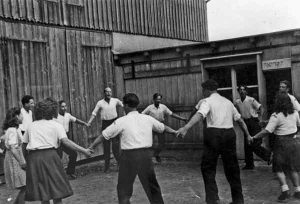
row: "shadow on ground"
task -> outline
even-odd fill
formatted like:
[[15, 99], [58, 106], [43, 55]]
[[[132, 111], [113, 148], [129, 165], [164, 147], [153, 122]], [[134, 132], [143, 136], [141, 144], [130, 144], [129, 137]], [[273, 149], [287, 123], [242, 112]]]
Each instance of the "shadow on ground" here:
[[[181, 150], [179, 151], [166, 151], [162, 153], [162, 164], [155, 164], [155, 168], [158, 180], [162, 190], [164, 199], [166, 204], [197, 204], [204, 203], [205, 197], [204, 186], [200, 169], [201, 151], [197, 150]], [[74, 195], [64, 200], [64, 203], [75, 204], [112, 204], [117, 203], [116, 184], [117, 186], [117, 166], [113, 164], [110, 173], [103, 173], [103, 161], [99, 161], [77, 167], [77, 171], [78, 179], [70, 181], [74, 191]], [[245, 204], [270, 204], [277, 203], [276, 199], [280, 191], [278, 183], [273, 174], [270, 166], [263, 162], [257, 161], [255, 170], [241, 171], [241, 175], [245, 200]], [[219, 194], [222, 204], [228, 204], [231, 200], [231, 196], [229, 186], [223, 172], [223, 167], [220, 159], [218, 166], [216, 179], [219, 187]], [[132, 198], [132, 204], [140, 204], [149, 203], [137, 177], [134, 186], [134, 192]], [[5, 186], [0, 186], [0, 204], [11, 203], [6, 200], [12, 193], [7, 190]], [[300, 203], [300, 200], [292, 200], [289, 203], [293, 204]], [[240, 166], [243, 167], [243, 162], [240, 160]]]

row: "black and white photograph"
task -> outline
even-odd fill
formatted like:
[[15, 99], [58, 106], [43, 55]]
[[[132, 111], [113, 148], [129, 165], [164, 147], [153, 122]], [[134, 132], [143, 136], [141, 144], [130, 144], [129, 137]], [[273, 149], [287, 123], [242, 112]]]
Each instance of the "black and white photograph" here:
[[279, 203], [300, 204], [300, 0], [37, 0], [0, 0], [0, 204], [214, 204], [274, 204]]

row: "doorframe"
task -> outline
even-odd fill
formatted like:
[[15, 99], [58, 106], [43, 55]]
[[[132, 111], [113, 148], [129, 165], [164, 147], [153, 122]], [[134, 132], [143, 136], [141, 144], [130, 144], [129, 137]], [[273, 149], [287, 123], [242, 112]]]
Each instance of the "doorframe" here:
[[[204, 58], [200, 58], [200, 63], [202, 74], [202, 81], [206, 81], [209, 77], [209, 76], [208, 72], [206, 67], [205, 69], [205, 62], [208, 61], [224, 59], [233, 58], [252, 56], [255, 56], [256, 58], [257, 82], [258, 80], [258, 92], [259, 100], [263, 107], [267, 108], [266, 99], [266, 84], [265, 79], [262, 68], [262, 57], [263, 51], [256, 51], [258, 52], [254, 52], [235, 54], [227, 55]], [[230, 68], [231, 70], [231, 83], [233, 100], [236, 100], [238, 96], [237, 89], [237, 82], [236, 71], [234, 68]]]

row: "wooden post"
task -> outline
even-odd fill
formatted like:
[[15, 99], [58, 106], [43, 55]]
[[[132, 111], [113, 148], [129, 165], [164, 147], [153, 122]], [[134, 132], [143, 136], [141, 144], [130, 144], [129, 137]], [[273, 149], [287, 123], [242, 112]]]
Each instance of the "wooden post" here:
[[[261, 103], [265, 110], [265, 112], [267, 112], [267, 107], [266, 100], [267, 102], [266, 95], [266, 84], [264, 75], [262, 69], [262, 64], [261, 55], [259, 54], [256, 55], [257, 63], [257, 72], [258, 86], [259, 102]], [[263, 118], [264, 120], [268, 118]], [[266, 113], [265, 115], [264, 117], [266, 117]]]
[[200, 64], [202, 76], [202, 82], [206, 81], [207, 79], [208, 81], [209, 75], [208, 77], [208, 73], [204, 67], [203, 63], [200, 59]]
[[231, 73], [232, 89], [232, 97], [233, 101], [236, 101], [237, 97], [237, 85], [236, 70], [233, 68], [231, 68]]

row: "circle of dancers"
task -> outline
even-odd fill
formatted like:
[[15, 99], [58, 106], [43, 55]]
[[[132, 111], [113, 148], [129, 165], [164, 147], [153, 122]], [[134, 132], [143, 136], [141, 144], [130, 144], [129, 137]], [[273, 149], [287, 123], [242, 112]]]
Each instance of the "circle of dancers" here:
[[[88, 122], [79, 119], [67, 112], [67, 103], [63, 100], [57, 101], [52, 98], [47, 98], [36, 103], [31, 95], [26, 95], [21, 99], [22, 108], [15, 107], [8, 110], [2, 127], [5, 134], [1, 137], [1, 148], [5, 151], [4, 170], [6, 183], [9, 188], [19, 190], [14, 203], [21, 204], [27, 201], [39, 201], [43, 204], [48, 204], [52, 199], [54, 204], [60, 204], [64, 198], [70, 197], [73, 193], [69, 180], [76, 179], [75, 170], [78, 151], [90, 158], [96, 146], [102, 142], [104, 153], [104, 172], [110, 172], [110, 146], [119, 168], [117, 190], [119, 204], [129, 204], [133, 191], [133, 184], [137, 175], [150, 203], [160, 204], [164, 203], [160, 187], [156, 177], [152, 157], [161, 162], [160, 152], [165, 148], [165, 133], [169, 133], [176, 137], [185, 138], [189, 129], [199, 122], [203, 122], [203, 128], [204, 144], [201, 168], [206, 194], [205, 201], [209, 204], [216, 204], [221, 203], [215, 178], [218, 158], [222, 159], [226, 178], [230, 185], [232, 200], [231, 204], [244, 204], [244, 199], [236, 150], [236, 135], [233, 128], [234, 121], [239, 125], [244, 134], [245, 165], [242, 170], [250, 170], [255, 168], [253, 153], [265, 161], [272, 164], [272, 170], [277, 176], [281, 191], [276, 201], [287, 202], [292, 196], [300, 201], [300, 186], [299, 182], [300, 160], [300, 137], [296, 134], [300, 123], [299, 115], [300, 106], [296, 98], [289, 93], [291, 85], [289, 81], [280, 81], [279, 90], [275, 98], [274, 110], [268, 121], [264, 122], [265, 108], [256, 99], [248, 95], [248, 89], [246, 85], [239, 85], [238, 90], [240, 98], [233, 102], [220, 95], [217, 91], [219, 83], [210, 79], [202, 83], [203, 97], [195, 107], [188, 119], [174, 113], [165, 105], [161, 103], [163, 96], [157, 92], [153, 96], [153, 103], [140, 113], [138, 112], [139, 98], [135, 93], [126, 93], [122, 100], [112, 97], [112, 90], [108, 87], [104, 89], [104, 98], [97, 102]], [[76, 123], [83, 126], [90, 127], [98, 114], [100, 114], [102, 131], [100, 135], [87, 147], [82, 147], [73, 142], [69, 137], [70, 123]], [[164, 124], [167, 116], [184, 121], [185, 125], [176, 131]], [[69, 156], [66, 172], [61, 160], [64, 151]], [[269, 136], [270, 149], [264, 148], [261, 141], [264, 136]], [[287, 178], [291, 179], [294, 189], [288, 186]], [[158, 145], [153, 146], [153, 137], [157, 137]], [[118, 115], [119, 109], [123, 111]]]

